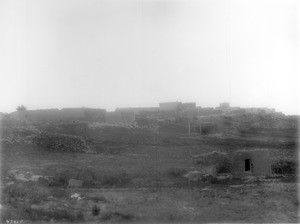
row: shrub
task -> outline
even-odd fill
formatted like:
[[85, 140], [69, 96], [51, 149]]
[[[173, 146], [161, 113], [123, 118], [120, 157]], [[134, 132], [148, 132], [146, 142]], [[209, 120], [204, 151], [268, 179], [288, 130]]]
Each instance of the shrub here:
[[104, 202], [108, 202], [108, 200], [103, 196], [96, 196], [98, 195], [94, 196], [85, 197], [86, 200], [90, 200], [96, 203], [100, 202], [98, 201]]
[[92, 208], [92, 212], [93, 216], [98, 216], [100, 212], [100, 208], [96, 205], [95, 204]]
[[63, 187], [69, 186], [68, 185], [69, 179], [73, 178], [76, 174], [75, 171], [69, 170], [63, 170], [59, 172], [54, 176], [54, 177], [50, 184], [50, 186]]
[[58, 198], [65, 198], [69, 197], [69, 195], [68, 191], [64, 189], [54, 188], [50, 190], [50, 193], [53, 197]]
[[24, 210], [27, 215], [29, 220], [33, 221], [44, 220], [49, 221], [52, 219], [56, 221], [63, 220], [71, 221], [80, 220], [84, 217], [81, 211], [78, 211], [64, 208], [60, 208], [58, 207], [49, 209], [39, 208], [33, 208], [29, 206], [25, 206]]
[[198, 158], [196, 162], [197, 165], [208, 166], [214, 166], [216, 169], [216, 174], [225, 173], [230, 173], [231, 171], [231, 163], [227, 153], [216, 151], [212, 151], [214, 152], [206, 153], [202, 154], [198, 156]]
[[295, 161], [289, 160], [278, 160], [272, 164], [272, 172], [276, 174], [295, 174], [297, 170], [297, 163]]
[[135, 219], [136, 217], [134, 215], [125, 213], [118, 212], [114, 212], [110, 211], [105, 213], [104, 213], [101, 218], [102, 220], [106, 221], [114, 219], [116, 219], [120, 221], [131, 221]]
[[221, 160], [216, 167], [216, 170], [217, 174], [227, 173], [231, 173], [232, 169], [231, 170], [231, 165], [229, 161], [230, 160]]
[[128, 174], [124, 171], [123, 172], [111, 175], [107, 175], [99, 178], [102, 186], [109, 186], [122, 187], [130, 183], [131, 181], [131, 180]]
[[185, 169], [179, 168], [171, 168], [167, 170], [167, 175], [172, 178], [179, 178], [183, 176], [187, 171]]
[[97, 177], [95, 173], [92, 169], [86, 168], [88, 169], [83, 169], [79, 171], [75, 177], [75, 179], [80, 180], [84, 181], [83, 182], [83, 186], [86, 187], [91, 187], [95, 186], [95, 183], [97, 179]]
[[18, 199], [27, 200], [31, 203], [37, 203], [47, 199], [48, 196], [50, 195], [49, 190], [43, 187], [37, 185], [33, 183], [18, 183], [20, 184], [15, 184], [7, 186], [4, 190], [4, 194], [8, 194], [6, 195], [10, 198], [14, 198]]

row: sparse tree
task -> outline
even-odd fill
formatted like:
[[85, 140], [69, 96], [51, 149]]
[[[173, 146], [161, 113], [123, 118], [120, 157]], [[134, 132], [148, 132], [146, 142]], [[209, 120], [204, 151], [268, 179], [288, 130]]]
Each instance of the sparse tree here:
[[19, 112], [22, 112], [27, 110], [27, 108], [23, 105], [19, 106], [15, 109]]

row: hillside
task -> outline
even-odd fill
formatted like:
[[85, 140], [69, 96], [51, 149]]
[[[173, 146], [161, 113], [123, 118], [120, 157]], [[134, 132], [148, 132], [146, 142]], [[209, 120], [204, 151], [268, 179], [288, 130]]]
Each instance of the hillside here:
[[[218, 115], [201, 117], [205, 132], [199, 133], [195, 129], [201, 120], [188, 120], [172, 118], [136, 118], [136, 125], [115, 125], [92, 121], [54, 121], [24, 122], [3, 116], [1, 126], [1, 170], [3, 195], [1, 199], [2, 211], [2, 221], [11, 220], [24, 220], [24, 223], [68, 223], [73, 221], [94, 223], [129, 222], [224, 222], [224, 210], [228, 221], [237, 222], [260, 222], [264, 221], [297, 222], [299, 206], [297, 198], [297, 184], [296, 172], [298, 168], [298, 131], [299, 117], [276, 117], [265, 115], [241, 114], [243, 115]], [[217, 177], [209, 176], [194, 180], [187, 179], [186, 174], [209, 170], [205, 164], [199, 163], [198, 156], [219, 154], [226, 155], [242, 149], [248, 150], [267, 148], [270, 156], [272, 176], [265, 178], [250, 178], [234, 179], [227, 168], [221, 167]], [[80, 187], [73, 187], [70, 183], [75, 180]], [[190, 134], [189, 132], [188, 121], [190, 121]]]

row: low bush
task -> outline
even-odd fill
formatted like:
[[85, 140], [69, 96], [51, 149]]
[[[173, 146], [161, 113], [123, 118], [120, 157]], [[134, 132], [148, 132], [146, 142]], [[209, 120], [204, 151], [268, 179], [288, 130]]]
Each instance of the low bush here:
[[92, 208], [92, 212], [93, 216], [98, 216], [100, 212], [100, 208], [96, 205], [95, 204]]
[[186, 169], [178, 168], [171, 168], [166, 171], [166, 172], [169, 177], [174, 178], [179, 178], [183, 176], [183, 175], [187, 173], [187, 170]]
[[230, 173], [231, 173], [232, 169], [231, 168], [231, 164], [228, 162], [230, 161], [224, 160], [222, 161], [216, 166], [216, 170], [217, 174]]
[[86, 200], [90, 200], [96, 203], [101, 202], [108, 202], [108, 200], [103, 196], [96, 196], [98, 195], [94, 196], [85, 197]]
[[295, 174], [297, 171], [297, 165], [296, 161], [290, 160], [278, 160], [272, 164], [272, 172], [276, 174]]
[[83, 187], [94, 187], [97, 180], [97, 176], [95, 172], [91, 169], [89, 168], [85, 168], [78, 171], [75, 177], [75, 179], [84, 181], [83, 182]]
[[76, 177], [78, 171], [76, 169], [74, 170], [69, 169], [67, 170], [63, 170], [57, 171], [55, 175], [54, 176], [53, 180], [50, 182], [50, 186], [61, 187], [67, 187], [68, 185], [68, 183], [71, 178], [75, 178], [75, 175]]
[[101, 218], [104, 221], [114, 220], [119, 221], [132, 221], [137, 218], [134, 215], [126, 213], [120, 212], [114, 212], [111, 211], [104, 213]]
[[68, 198], [70, 196], [69, 192], [65, 189], [55, 188], [51, 189], [50, 190], [50, 194], [55, 198]]
[[3, 193], [9, 198], [13, 198], [18, 199], [29, 201], [31, 203], [38, 203], [47, 199], [47, 197], [51, 195], [50, 194], [49, 190], [34, 183], [19, 183], [11, 185], [10, 185], [5, 188]]
[[28, 206], [24, 208], [25, 213], [27, 213], [27, 216], [29, 220], [34, 221], [40, 221], [38, 220], [48, 221], [52, 220], [57, 221], [63, 220], [68, 221], [78, 221], [83, 219], [83, 215], [81, 211], [74, 210], [65, 208], [58, 208], [60, 207], [48, 209], [40, 208], [33, 208], [29, 206]]
[[131, 182], [131, 179], [128, 174], [124, 171], [123, 172], [110, 175], [103, 176], [98, 178], [99, 183], [100, 181], [101, 186], [119, 187], [123, 187], [127, 185]]
[[60, 204], [52, 204], [51, 206], [35, 205], [31, 202], [27, 202], [22, 200], [18, 202], [17, 206], [11, 205], [7, 205], [3, 211], [2, 209], [1, 219], [4, 223], [5, 220], [22, 220], [31, 221], [38, 223], [38, 221], [51, 221], [49, 220], [58, 221], [78, 221], [82, 220], [84, 216], [82, 212], [71, 207], [64, 207]]

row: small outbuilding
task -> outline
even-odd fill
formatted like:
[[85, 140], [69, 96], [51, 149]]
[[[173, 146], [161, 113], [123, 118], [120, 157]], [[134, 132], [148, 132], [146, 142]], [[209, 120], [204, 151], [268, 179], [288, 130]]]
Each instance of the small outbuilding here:
[[268, 149], [258, 149], [254, 150], [242, 150], [233, 152], [230, 157], [231, 163], [232, 174], [234, 178], [239, 178], [250, 175], [257, 176], [270, 176], [271, 174], [271, 165], [270, 160], [269, 153]]

